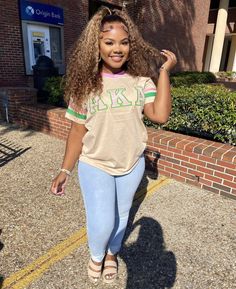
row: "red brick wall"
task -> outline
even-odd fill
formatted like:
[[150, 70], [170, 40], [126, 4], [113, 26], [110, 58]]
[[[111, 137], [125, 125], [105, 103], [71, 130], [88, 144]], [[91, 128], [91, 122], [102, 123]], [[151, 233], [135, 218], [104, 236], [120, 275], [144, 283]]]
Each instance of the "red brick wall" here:
[[[144, 38], [159, 49], [165, 48], [174, 51], [178, 58], [178, 63], [175, 70], [197, 70], [201, 71], [203, 67], [202, 61], [205, 41], [207, 28], [209, 10], [210, 6], [210, 0], [177, 0], [173, 1], [159, 0], [147, 0], [145, 1], [128, 1], [127, 9], [140, 29]], [[115, 4], [121, 2], [118, 0], [109, 0], [109, 2]]]
[[70, 128], [70, 122], [64, 118], [65, 113], [65, 109], [61, 108], [50, 107], [44, 104], [38, 104], [33, 106], [29, 105], [23, 105], [19, 108], [17, 117], [13, 121], [17, 123], [24, 126], [28, 126], [34, 129], [51, 135], [64, 140], [67, 138], [67, 135]]
[[[172, 50], [177, 54], [179, 61], [176, 70], [202, 70], [202, 58], [206, 32], [210, 0], [203, 1], [195, 0], [194, 1], [182, 0], [169, 1], [163, 0], [148, 0], [146, 1], [135, 1], [128, 1], [127, 9], [139, 27], [145, 39], [149, 41], [155, 46], [160, 49], [165, 48]], [[25, 76], [24, 60], [23, 55], [23, 47], [21, 31], [21, 24], [19, 15], [18, 0], [9, 1], [5, 0], [0, 0], [0, 86], [32, 86], [32, 77]], [[77, 39], [88, 20], [88, 0], [72, 0], [68, 1], [58, 0], [31, 0], [33, 1], [57, 6], [63, 8], [64, 12], [64, 38], [66, 61], [73, 43]], [[106, 2], [120, 5], [124, 2], [120, 0], [110, 0]]]
[[26, 84], [26, 80], [24, 76], [24, 64], [22, 48], [21, 32], [19, 16], [18, 7], [18, 1], [13, 1], [1, 0], [0, 3], [0, 86], [9, 86], [13, 85], [18, 86]]
[[[161, 130], [148, 129], [149, 138], [146, 153], [147, 164], [151, 169], [156, 171], [160, 174], [170, 177], [182, 182], [197, 186], [215, 193], [236, 199], [236, 148], [229, 145], [215, 142], [175, 133]], [[50, 108], [44, 105], [30, 106], [23, 105], [19, 107], [18, 116], [15, 122], [25, 126], [30, 126], [32, 128], [65, 140], [70, 128], [70, 122], [64, 118], [65, 109], [52, 107]]]
[[[203, 68], [203, 56], [207, 27], [210, 4], [210, 0], [201, 1], [199, 0], [177, 0], [173, 1], [159, 0], [147, 0], [143, 1], [126, 1], [127, 5], [126, 8], [130, 15], [138, 26], [140, 31], [145, 39], [159, 49], [165, 48], [174, 51], [178, 58], [178, 63], [175, 70], [197, 70], [201, 71]], [[103, 0], [106, 2], [121, 6], [124, 1], [118, 0]]]
[[7, 97], [8, 101], [9, 121], [13, 121], [18, 118], [19, 110], [18, 112], [19, 107], [23, 104], [32, 104], [30, 105], [36, 104], [37, 100], [37, 90], [33, 88], [27, 87], [0, 87], [0, 109], [4, 118], [5, 118], [5, 112], [2, 103], [2, 98], [3, 98]]
[[[0, 3], [0, 76], [0, 86], [32, 86], [32, 77], [25, 75], [24, 59], [23, 52], [23, 45], [21, 31], [21, 23], [19, 13], [18, 1], [16, 0], [9, 1], [5, 0], [1, 0]], [[63, 8], [64, 12], [64, 39], [65, 53], [66, 59], [69, 53], [69, 50], [80, 34], [88, 19], [88, 1], [86, 0], [79, 1], [75, 0], [66, 1], [60, 0], [30, 0], [33, 2], [38, 2], [56, 6]]]
[[157, 166], [160, 173], [180, 181], [188, 183], [219, 194], [234, 197], [236, 200], [236, 148], [230, 145], [206, 140], [198, 138], [161, 130], [157, 131], [153, 129], [148, 129], [149, 139], [147, 149], [147, 156], [150, 158], [152, 167]]

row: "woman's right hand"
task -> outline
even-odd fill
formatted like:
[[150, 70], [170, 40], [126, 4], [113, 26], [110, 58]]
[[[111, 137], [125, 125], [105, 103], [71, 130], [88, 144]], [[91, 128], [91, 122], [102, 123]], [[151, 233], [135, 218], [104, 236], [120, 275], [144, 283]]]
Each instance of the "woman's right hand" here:
[[53, 179], [50, 191], [54, 194], [57, 195], [64, 195], [65, 193], [65, 188], [68, 181], [69, 177], [65, 172], [61, 172], [57, 175], [58, 176]]

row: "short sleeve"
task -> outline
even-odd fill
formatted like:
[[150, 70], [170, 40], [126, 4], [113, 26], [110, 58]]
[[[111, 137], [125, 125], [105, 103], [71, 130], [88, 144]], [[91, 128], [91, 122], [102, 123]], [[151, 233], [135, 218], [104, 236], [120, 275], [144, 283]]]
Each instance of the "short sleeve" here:
[[154, 102], [155, 96], [156, 98], [157, 92], [156, 85], [154, 83], [151, 78], [147, 78], [149, 79], [145, 82], [144, 91], [144, 95], [145, 99], [144, 104]]
[[70, 99], [68, 107], [66, 111], [65, 118], [66, 118], [79, 124], [85, 124], [87, 117], [87, 109], [86, 105], [83, 105], [80, 109], [78, 106], [73, 100], [74, 99]]

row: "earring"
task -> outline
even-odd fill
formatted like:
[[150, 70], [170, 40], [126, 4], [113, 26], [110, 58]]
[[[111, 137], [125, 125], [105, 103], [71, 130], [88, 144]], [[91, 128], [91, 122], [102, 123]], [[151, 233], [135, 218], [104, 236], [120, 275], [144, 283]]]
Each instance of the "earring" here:
[[99, 55], [98, 64], [101, 60], [102, 59], [100, 53]]
[[106, 6], [107, 11], [108, 9], [109, 15], [112, 15], [112, 11], [107, 7]]

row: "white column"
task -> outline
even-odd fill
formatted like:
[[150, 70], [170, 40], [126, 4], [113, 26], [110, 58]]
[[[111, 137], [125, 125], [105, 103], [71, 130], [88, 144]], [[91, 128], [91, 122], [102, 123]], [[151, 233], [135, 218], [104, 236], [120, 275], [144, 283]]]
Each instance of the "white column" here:
[[215, 36], [214, 40], [212, 53], [210, 65], [210, 69], [208, 69], [212, 72], [218, 72], [220, 67], [221, 57], [223, 48], [225, 33], [227, 20], [229, 0], [221, 0], [220, 3], [219, 8], [216, 25]]
[[236, 72], [236, 53], [235, 51], [234, 61], [232, 69], [232, 71]]
[[236, 35], [232, 35], [232, 39], [231, 44], [229, 56], [227, 68], [227, 71], [236, 71]]

